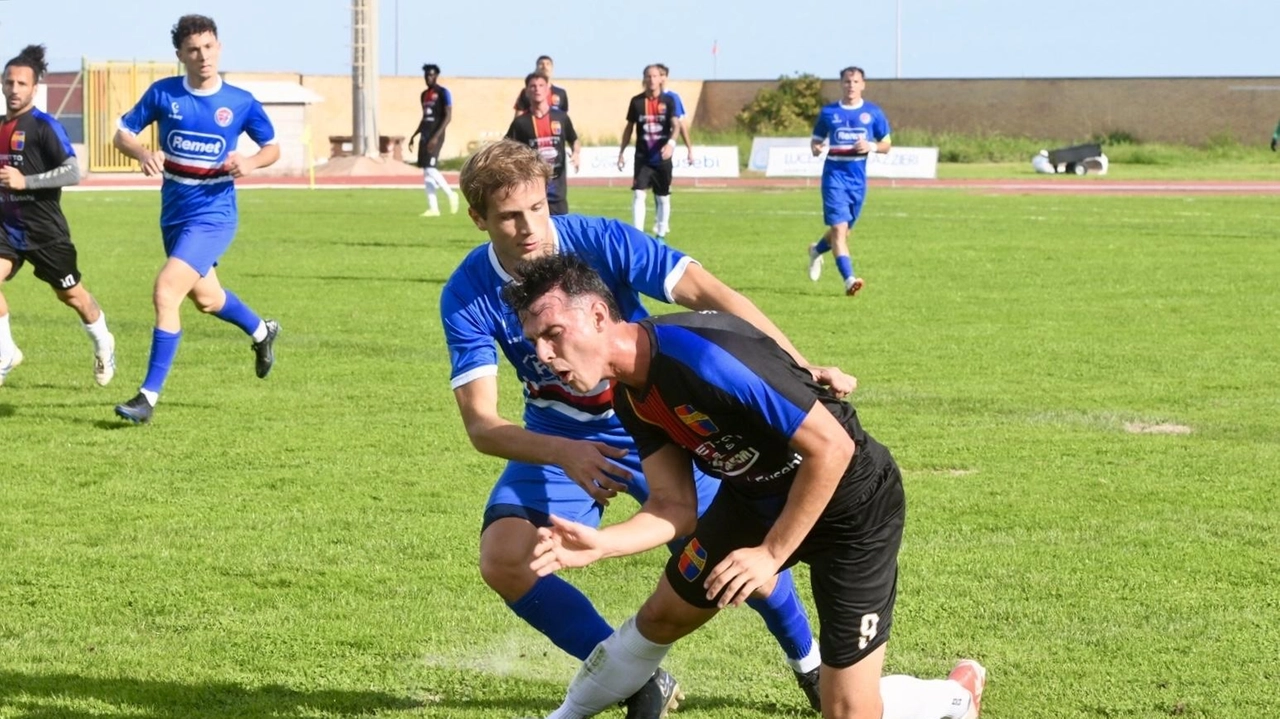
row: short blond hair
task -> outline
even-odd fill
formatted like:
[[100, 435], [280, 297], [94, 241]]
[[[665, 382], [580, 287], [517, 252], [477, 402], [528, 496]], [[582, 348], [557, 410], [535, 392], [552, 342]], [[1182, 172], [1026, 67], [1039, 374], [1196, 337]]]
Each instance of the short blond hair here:
[[531, 182], [545, 183], [551, 178], [552, 168], [537, 152], [527, 145], [511, 140], [504, 139], [480, 149], [468, 159], [461, 170], [459, 186], [470, 207], [481, 217], [486, 217], [490, 199], [499, 192], [508, 191]]

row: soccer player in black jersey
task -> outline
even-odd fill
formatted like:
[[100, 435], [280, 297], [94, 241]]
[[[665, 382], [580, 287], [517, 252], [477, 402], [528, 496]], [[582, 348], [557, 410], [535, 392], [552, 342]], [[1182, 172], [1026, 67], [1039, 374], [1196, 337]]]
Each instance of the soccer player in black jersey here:
[[[67, 133], [56, 119], [34, 107], [35, 91], [46, 70], [43, 46], [31, 45], [6, 63], [3, 74], [3, 91], [7, 110], [0, 128], [0, 233], [0, 285], [15, 276], [24, 263], [30, 262], [36, 277], [49, 284], [62, 302], [76, 311], [94, 345], [94, 377], [99, 385], [107, 385], [115, 374], [114, 338], [108, 330], [105, 317], [93, 296], [82, 286], [75, 245], [71, 243], [68, 225], [60, 207], [61, 187], [77, 184], [80, 178], [79, 166]], [[0, 293], [0, 385], [24, 357], [11, 336], [8, 303]]]
[[420, 96], [422, 115], [419, 125], [408, 141], [408, 149], [413, 152], [416, 138], [422, 137], [418, 150], [417, 165], [424, 170], [424, 184], [428, 205], [422, 216], [435, 217], [440, 215], [436, 196], [437, 190], [442, 190], [448, 199], [451, 213], [457, 214], [460, 198], [437, 168], [439, 154], [445, 138], [445, 132], [452, 119], [452, 101], [450, 91], [437, 83], [441, 68], [434, 64], [423, 64], [425, 87]]
[[[575, 719], [591, 716], [644, 685], [673, 642], [698, 628], [726, 606], [738, 606], [782, 569], [802, 561], [809, 565], [814, 601], [822, 626], [820, 692], [824, 717], [848, 719], [971, 719], [977, 716], [986, 673], [974, 660], [963, 660], [945, 681], [881, 675], [896, 595], [897, 563], [906, 510], [901, 474], [889, 451], [863, 430], [855, 410], [819, 384], [770, 338], [737, 316], [712, 312], [671, 314], [627, 323], [600, 277], [581, 258], [566, 254], [534, 259], [520, 266], [519, 279], [504, 291], [540, 361], [578, 391], [615, 379], [614, 410], [638, 446], [651, 494], [637, 515], [602, 530], [554, 517], [551, 528], [542, 529], [530, 568], [543, 575], [565, 567], [585, 566], [601, 558], [634, 554], [682, 537], [684, 550], [671, 558], [657, 588], [637, 614], [597, 647], [571, 684], [565, 702], [548, 719]], [[719, 493], [699, 519], [691, 480], [693, 465], [723, 481]]]
[[[542, 55], [537, 59], [534, 73], [541, 74], [547, 78], [549, 86], [548, 102], [553, 109], [568, 113], [569, 109], [568, 93], [562, 87], [552, 84], [552, 79], [554, 71], [554, 62], [550, 56]], [[533, 104], [527, 92], [527, 81], [526, 88], [520, 92], [513, 106], [514, 115], [518, 116], [531, 110]]]
[[644, 91], [630, 99], [618, 160], [619, 170], [625, 166], [625, 155], [634, 131], [636, 135], [633, 183], [633, 225], [643, 231], [647, 190], [653, 188], [655, 200], [655, 223], [653, 233], [661, 241], [669, 231], [670, 199], [673, 166], [672, 159], [676, 142], [676, 100], [662, 91], [662, 71], [657, 64], [646, 66], [644, 73]]
[[580, 145], [578, 136], [568, 114], [549, 105], [550, 81], [546, 75], [536, 72], [526, 76], [526, 92], [531, 102], [530, 111], [514, 118], [506, 134], [506, 138], [530, 145], [552, 168], [552, 175], [547, 182], [548, 207], [551, 215], [568, 215], [567, 188], [566, 145], [572, 150], [569, 159], [576, 173], [580, 165]]

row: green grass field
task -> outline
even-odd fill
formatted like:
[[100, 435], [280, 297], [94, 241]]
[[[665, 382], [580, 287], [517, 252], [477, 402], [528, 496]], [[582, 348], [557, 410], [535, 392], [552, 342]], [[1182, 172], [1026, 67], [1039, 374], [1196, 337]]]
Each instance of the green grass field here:
[[[15, 337], [28, 358], [0, 391], [0, 718], [452, 717], [471, 719], [543, 715], [556, 706], [577, 665], [520, 623], [482, 583], [476, 566], [479, 514], [501, 462], [472, 451], [456, 415], [437, 310], [439, 291], [454, 266], [483, 237], [462, 218], [420, 219], [421, 193], [410, 191], [251, 191], [241, 192], [242, 232], [220, 269], [224, 283], [283, 327], [272, 377], [256, 380], [248, 340], [234, 328], [187, 309], [184, 342], [152, 426], [125, 426], [111, 407], [133, 395], [144, 373], [152, 320], [149, 287], [162, 259], [155, 193], [75, 193], [65, 199], [86, 276], [118, 339], [119, 376], [107, 390], [92, 383], [90, 344], [75, 320], [28, 271], [6, 286]], [[854, 401], [868, 430], [893, 449], [905, 473], [910, 509], [888, 671], [942, 677], [959, 656], [977, 656], [991, 672], [984, 714], [994, 719], [1268, 718], [1280, 715], [1280, 356], [1277, 349], [1280, 208], [1273, 197], [1131, 197], [1006, 196], [935, 190], [874, 190], [855, 236], [855, 258], [869, 288], [854, 301], [842, 296], [832, 264], [817, 285], [804, 277], [805, 246], [820, 232], [817, 191], [701, 192], [678, 189], [670, 240], [759, 303], [812, 359], [841, 364], [862, 380]], [[689, 693], [679, 718], [714, 719], [811, 716], [769, 636], [752, 611], [729, 611], [675, 648], [667, 664]], [[614, 622], [631, 615], [655, 583], [664, 557], [655, 552], [570, 573]], [[576, 211], [619, 216], [630, 208], [626, 190], [574, 190]], [[504, 370], [504, 410], [518, 418], [520, 388]], [[1189, 435], [1131, 431], [1160, 423], [1189, 427]]]

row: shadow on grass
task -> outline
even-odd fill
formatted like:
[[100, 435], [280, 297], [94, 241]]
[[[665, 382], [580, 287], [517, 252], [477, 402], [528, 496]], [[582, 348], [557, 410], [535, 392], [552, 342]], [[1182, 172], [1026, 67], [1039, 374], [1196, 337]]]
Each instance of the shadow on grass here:
[[15, 406], [10, 404], [0, 404], [0, 418], [6, 418], [11, 417], [18, 413]]
[[27, 719], [77, 718], [103, 715], [103, 703], [119, 708], [133, 719], [186, 719], [190, 717], [274, 717], [282, 719], [314, 716], [318, 714], [357, 717], [391, 710], [418, 711], [425, 705], [408, 697], [372, 691], [300, 691], [277, 685], [250, 687], [228, 683], [189, 684], [128, 678], [100, 678], [63, 674], [39, 675], [0, 671], [0, 714]]

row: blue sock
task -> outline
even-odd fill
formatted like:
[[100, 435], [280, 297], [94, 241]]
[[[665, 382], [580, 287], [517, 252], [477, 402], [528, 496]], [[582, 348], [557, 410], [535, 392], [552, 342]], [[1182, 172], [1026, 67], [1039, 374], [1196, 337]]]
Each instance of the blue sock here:
[[851, 258], [846, 255], [840, 256], [839, 254], [836, 258], [837, 267], [842, 277], [846, 280], [854, 276], [854, 273]]
[[222, 308], [214, 314], [217, 318], [235, 325], [241, 329], [247, 334], [252, 335], [257, 329], [261, 322], [260, 317], [246, 305], [230, 290], [224, 290], [226, 299]]
[[747, 599], [747, 605], [762, 616], [768, 629], [774, 636], [788, 658], [797, 661], [807, 656], [812, 649], [813, 636], [804, 608], [797, 595], [790, 570], [778, 574], [778, 580], [774, 590], [767, 599]]
[[182, 332], [171, 333], [154, 327], [148, 370], [142, 389], [159, 394], [170, 370], [177, 352]]
[[516, 615], [547, 637], [558, 647], [580, 660], [585, 660], [597, 645], [613, 633], [613, 629], [599, 614], [586, 596], [566, 581], [553, 574], [539, 579], [525, 595], [515, 602], [507, 604]]
[[831, 250], [831, 246], [825, 236], [816, 243], [814, 250], [819, 254], [823, 254]]

